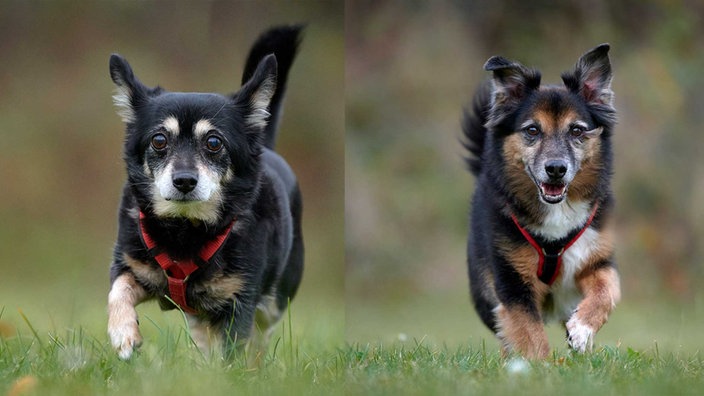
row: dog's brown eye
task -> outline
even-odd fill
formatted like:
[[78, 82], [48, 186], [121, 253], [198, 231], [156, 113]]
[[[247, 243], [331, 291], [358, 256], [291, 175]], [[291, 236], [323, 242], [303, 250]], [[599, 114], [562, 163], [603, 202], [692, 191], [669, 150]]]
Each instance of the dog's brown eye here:
[[570, 129], [570, 134], [574, 137], [581, 137], [584, 133], [584, 127], [574, 126]]
[[538, 127], [534, 126], [529, 126], [525, 128], [524, 127], [524, 132], [529, 135], [532, 136], [538, 136], [540, 133], [540, 131]]
[[165, 135], [160, 133], [158, 133], [153, 136], [151, 140], [151, 144], [154, 149], [158, 151], [164, 150], [167, 146], [167, 139]]
[[223, 144], [222, 140], [219, 138], [215, 136], [211, 136], [207, 138], [206, 143], [206, 148], [212, 152], [217, 152], [222, 148]]

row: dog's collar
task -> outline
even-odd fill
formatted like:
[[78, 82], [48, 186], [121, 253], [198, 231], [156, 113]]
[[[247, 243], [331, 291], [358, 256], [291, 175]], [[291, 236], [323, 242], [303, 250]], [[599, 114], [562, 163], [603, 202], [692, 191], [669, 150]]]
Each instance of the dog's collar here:
[[[165, 251], [158, 249], [156, 243], [153, 239], [146, 231], [144, 224], [146, 217], [144, 213], [140, 211], [140, 216], [139, 227], [142, 240], [149, 252], [162, 269], [167, 278], [170, 297], [184, 312], [193, 314], [197, 311], [187, 304], [186, 295], [186, 283], [190, 275], [199, 268], [193, 259], [180, 260], [178, 261], [172, 259]], [[200, 251], [198, 256], [202, 261], [207, 263], [226, 241], [234, 224], [234, 221], [212, 240], [207, 242]]]
[[525, 228], [520, 225], [515, 214], [511, 212], [511, 218], [518, 229], [530, 245], [535, 249], [539, 256], [537, 275], [542, 282], [548, 285], [552, 285], [556, 279], [560, 271], [562, 264], [562, 256], [566, 250], [570, 248], [582, 235], [590, 226], [597, 212], [599, 205], [597, 201], [594, 206], [588, 219], [585, 224], [572, 239], [569, 240], [564, 246], [547, 250], [536, 241]]

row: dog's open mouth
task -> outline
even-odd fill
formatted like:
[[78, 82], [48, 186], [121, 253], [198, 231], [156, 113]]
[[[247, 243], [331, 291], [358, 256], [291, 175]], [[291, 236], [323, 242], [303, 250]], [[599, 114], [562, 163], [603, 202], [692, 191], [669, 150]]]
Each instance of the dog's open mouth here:
[[555, 184], [547, 183], [540, 183], [540, 190], [541, 196], [544, 201], [548, 203], [558, 203], [562, 201], [566, 196], [567, 192], [567, 185], [562, 183]]

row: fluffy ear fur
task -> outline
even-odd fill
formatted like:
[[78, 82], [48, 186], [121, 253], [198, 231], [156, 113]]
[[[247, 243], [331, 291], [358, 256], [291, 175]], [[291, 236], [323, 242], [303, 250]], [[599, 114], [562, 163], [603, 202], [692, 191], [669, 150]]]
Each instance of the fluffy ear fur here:
[[135, 121], [135, 109], [145, 100], [148, 90], [135, 76], [128, 62], [124, 58], [117, 54], [112, 54], [110, 58], [110, 74], [113, 81], [117, 87], [117, 91], [113, 97], [114, 104], [118, 107], [118, 113], [125, 123], [131, 123]]
[[515, 104], [525, 97], [529, 93], [540, 85], [541, 75], [537, 70], [527, 68], [520, 63], [514, 62], [502, 57], [494, 56], [488, 60], [484, 66], [485, 71], [493, 71], [493, 81], [492, 108], [496, 108], [502, 106]]
[[613, 107], [613, 93], [611, 89], [611, 85], [612, 75], [610, 62], [608, 56], [608, 52], [610, 48], [609, 44], [601, 44], [583, 55], [577, 62], [574, 71], [563, 73], [562, 78], [567, 88], [571, 91], [583, 97], [586, 102], [591, 105], [601, 105], [609, 107]]
[[265, 57], [261, 60], [252, 76], [244, 85], [236, 95], [237, 101], [247, 108], [246, 120], [247, 125], [258, 131], [264, 130], [269, 120], [270, 114], [269, 107], [273, 96], [276, 90], [277, 78], [277, 63], [275, 55], [271, 54]]

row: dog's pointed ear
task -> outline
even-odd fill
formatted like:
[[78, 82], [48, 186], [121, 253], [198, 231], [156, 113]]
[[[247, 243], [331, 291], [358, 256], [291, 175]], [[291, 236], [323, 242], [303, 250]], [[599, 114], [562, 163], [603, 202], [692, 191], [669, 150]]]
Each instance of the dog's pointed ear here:
[[562, 78], [565, 85], [569, 90], [581, 96], [588, 104], [603, 105], [613, 108], [613, 92], [611, 88], [612, 73], [608, 53], [610, 48], [609, 44], [602, 44], [582, 55], [583, 56], [577, 61], [574, 71], [563, 73]]
[[247, 125], [255, 130], [260, 131], [265, 128], [269, 120], [270, 114], [269, 109], [272, 98], [276, 90], [277, 78], [277, 63], [275, 55], [271, 54], [263, 58], [259, 63], [251, 78], [245, 83], [238, 93], [234, 95], [237, 102], [246, 108], [247, 112], [245, 116]]
[[113, 101], [118, 109], [118, 113], [125, 123], [132, 123], [135, 119], [135, 109], [142, 104], [147, 96], [148, 90], [135, 76], [132, 69], [126, 59], [117, 54], [112, 54], [110, 58], [110, 74], [113, 81], [117, 87], [117, 91], [113, 97]]
[[484, 70], [493, 72], [493, 84], [492, 107], [514, 104], [521, 100], [533, 90], [539, 87], [541, 78], [541, 74], [536, 70], [528, 68], [517, 62], [514, 62], [499, 56], [494, 56], [488, 60], [484, 66]]

